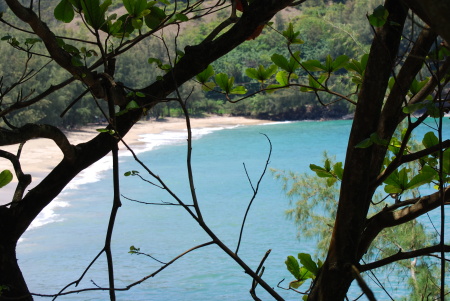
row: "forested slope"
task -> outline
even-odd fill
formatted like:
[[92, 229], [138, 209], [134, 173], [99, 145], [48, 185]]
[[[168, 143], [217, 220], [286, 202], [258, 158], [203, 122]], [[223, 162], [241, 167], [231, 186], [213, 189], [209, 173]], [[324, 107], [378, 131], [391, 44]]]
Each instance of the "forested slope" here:
[[[216, 73], [223, 72], [235, 78], [235, 83], [246, 87], [249, 94], [258, 90], [260, 85], [245, 74], [247, 67], [256, 68], [261, 64], [267, 67], [273, 64], [270, 57], [275, 53], [284, 54], [288, 52], [285, 41], [281, 33], [291, 22], [296, 30], [301, 32], [301, 37], [304, 43], [295, 47], [294, 51], [300, 51], [302, 59], [311, 59], [324, 60], [326, 56], [336, 57], [344, 53], [351, 58], [358, 58], [367, 52], [371, 36], [371, 30], [367, 22], [355, 17], [366, 14], [377, 3], [373, 0], [353, 1], [337, 1], [333, 2], [317, 0], [297, 8], [291, 8], [275, 18], [272, 23], [265, 27], [262, 35], [254, 40], [249, 40], [234, 51], [213, 65]], [[228, 103], [223, 95], [213, 91], [204, 93], [198, 84], [193, 81], [182, 88], [189, 92], [195, 86], [189, 104], [190, 113], [196, 116], [207, 114], [228, 114], [276, 120], [298, 120], [305, 119], [338, 118], [350, 113], [348, 103], [338, 102], [330, 96], [321, 99], [323, 104], [334, 103], [325, 107], [318, 102], [314, 94], [300, 93], [298, 88], [287, 89], [274, 93], [260, 93], [237, 103]], [[23, 121], [47, 123], [67, 128], [100, 121], [102, 115], [99, 106], [88, 93], [80, 98], [86, 88], [78, 84], [73, 84], [59, 92], [48, 95], [46, 101], [40, 102], [31, 107], [16, 111], [10, 121], [13, 125], [21, 125]], [[31, 97], [36, 93], [48, 88], [48, 83], [55, 84], [70, 76], [47, 57], [39, 55], [41, 43], [36, 41], [27, 41], [22, 32], [0, 24], [0, 29], [3, 33], [0, 49], [6, 59], [0, 61], [0, 68], [5, 86], [24, 75], [20, 63], [26, 54], [15, 49], [32, 47], [34, 55], [29, 59], [27, 72], [33, 72], [45, 67], [45, 70], [30, 78], [23, 86], [22, 93]], [[116, 78], [123, 83], [143, 83], [164, 73], [154, 64], [148, 64], [148, 58], [155, 58], [167, 63], [167, 52], [165, 46], [158, 37], [142, 43], [119, 58], [121, 67], [116, 72]], [[165, 35], [172, 37], [173, 45], [166, 45], [171, 49], [175, 49], [175, 40], [179, 49], [199, 41], [217, 24], [198, 21], [195, 25], [179, 29], [184, 33], [177, 38], [177, 30], [168, 30]], [[181, 111], [174, 102], [160, 104], [149, 113], [147, 117], [181, 116]], [[61, 22], [59, 35], [77, 38], [87, 38], [88, 34], [72, 23], [65, 27]], [[351, 85], [349, 77], [343, 73], [333, 81], [334, 90], [349, 94]], [[42, 16], [49, 22], [58, 22], [52, 17], [54, 8], [59, 1], [40, 1]], [[3, 99], [4, 104], [14, 102], [13, 96]], [[6, 11], [3, 17], [6, 22], [11, 22]], [[66, 44], [78, 45], [75, 40]], [[97, 53], [91, 52], [93, 60]], [[120, 9], [120, 5], [116, 4], [116, 9]]]

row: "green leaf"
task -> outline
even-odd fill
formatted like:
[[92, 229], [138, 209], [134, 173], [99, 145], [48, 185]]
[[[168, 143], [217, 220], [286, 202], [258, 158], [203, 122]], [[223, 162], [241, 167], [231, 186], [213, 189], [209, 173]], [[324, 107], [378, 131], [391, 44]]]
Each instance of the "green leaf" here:
[[232, 77], [228, 78], [228, 75], [224, 73], [220, 73], [215, 76], [215, 78], [216, 84], [223, 90], [228, 94], [232, 89], [234, 82], [234, 77]]
[[413, 94], [411, 95], [415, 95], [420, 92], [421, 89], [428, 83], [429, 79], [429, 78], [426, 79], [420, 82], [415, 79], [413, 81], [410, 87], [410, 92]]
[[321, 64], [321, 62], [317, 60], [309, 60], [302, 63], [302, 64], [305, 69], [312, 72], [319, 71], [326, 71], [327, 67]]
[[310, 271], [306, 268], [302, 266], [300, 269], [300, 280], [304, 281], [308, 279], [314, 279], [315, 277], [315, 275]]
[[73, 57], [72, 55], [71, 62], [73, 66], [74, 66], [81, 67], [79, 66], [84, 66], [83, 62], [81, 61], [81, 57], [78, 55], [74, 55]]
[[301, 87], [300, 90], [303, 92], [308, 92], [315, 91], [323, 89], [323, 84], [327, 78], [328, 77], [324, 74], [323, 74], [319, 77], [314, 77], [308, 74], [309, 86], [305, 87]]
[[423, 185], [431, 183], [433, 179], [435, 179], [438, 175], [437, 171], [432, 168], [431, 167], [426, 165], [422, 169], [419, 174], [418, 174], [411, 179], [411, 180], [407, 185], [407, 189], [413, 189]]
[[142, 14], [147, 8], [147, 1], [145, 0], [135, 0], [134, 11], [133, 13], [137, 16], [143, 15]]
[[36, 44], [37, 43], [42, 42], [42, 40], [38, 38], [28, 38], [25, 40], [25, 44], [32, 45]]
[[115, 131], [111, 129], [96, 129], [97, 132], [104, 133], [109, 133], [111, 135], [115, 134]]
[[300, 268], [299, 264], [297, 260], [294, 256], [288, 256], [286, 261], [285, 262], [286, 265], [289, 272], [293, 275], [295, 279], [299, 280], [301, 277], [300, 272]]
[[257, 68], [247, 68], [245, 72], [247, 76], [260, 82], [263, 82], [269, 79], [272, 75], [276, 73], [277, 69], [278, 69], [276, 65], [272, 65], [270, 66], [266, 69], [263, 65], [259, 65], [259, 67]]
[[314, 275], [316, 276], [318, 272], [318, 268], [316, 264], [312, 259], [310, 254], [304, 253], [299, 253], [298, 256], [299, 259], [301, 264], [309, 271]]
[[232, 94], [245, 94], [247, 93], [247, 89], [245, 87], [241, 86], [236, 86], [238, 87], [233, 87], [230, 91], [229, 93]]
[[331, 187], [332, 186], [337, 182], [337, 178], [333, 177], [330, 177], [326, 179], [327, 187]]
[[379, 137], [377, 133], [373, 133], [370, 135], [370, 139], [374, 144], [381, 145], [385, 146], [388, 145], [388, 141]]
[[137, 254], [135, 253], [140, 252], [140, 248], [136, 248], [136, 247], [132, 245], [132, 247], [131, 245], [128, 253], [133, 254]]
[[0, 188], [4, 187], [5, 186], [11, 182], [13, 178], [11, 171], [7, 170], [3, 170], [0, 174]]
[[138, 18], [132, 18], [131, 21], [132, 26], [136, 29], [141, 29], [143, 24], [143, 23], [142, 19]]
[[405, 190], [408, 189], [408, 174], [409, 170], [405, 168], [404, 168], [400, 170], [401, 171], [396, 170], [389, 175], [389, 177], [383, 183], [387, 184], [384, 189], [386, 193], [401, 193]]
[[417, 111], [426, 107], [427, 105], [428, 104], [421, 102], [423, 103], [417, 103], [413, 104], [403, 107], [402, 111], [406, 114], [411, 114]]
[[[105, 8], [104, 6], [100, 6], [100, 4], [99, 0], [90, 0], [88, 1], [81, 1], [82, 9], [86, 20], [88, 24], [92, 26], [94, 29], [98, 29], [102, 26], [105, 21], [104, 12], [105, 14]], [[110, 3], [111, 0], [107, 1], [104, 2]]]
[[277, 54], [273, 54], [271, 57], [272, 62], [279, 67], [287, 71], [288, 71], [289, 67], [288, 68], [289, 64], [288, 61], [284, 56]]
[[150, 29], [154, 29], [157, 28], [166, 17], [166, 15], [164, 11], [158, 7], [152, 6], [149, 14], [148, 14], [144, 17], [145, 23]]
[[450, 176], [450, 148], [448, 149], [446, 149], [443, 154], [442, 167], [443, 172], [447, 177]]
[[368, 59], [368, 54], [364, 54], [361, 58], [361, 60], [360, 61], [352, 60], [347, 64], [346, 68], [348, 71], [356, 73], [357, 74], [352, 77], [352, 82], [356, 84], [357, 85], [361, 85], [364, 75]]
[[332, 72], [334, 72], [340, 69], [345, 67], [347, 64], [349, 60], [349, 57], [345, 55], [341, 55], [335, 59], [332, 63], [331, 66]]
[[435, 102], [429, 102], [426, 107], [427, 109], [427, 113], [428, 113], [430, 117], [435, 118], [439, 118], [443, 116], [443, 111], [439, 109], [440, 108], [433, 103]]
[[126, 109], [129, 110], [136, 109], [140, 109], [140, 107], [136, 101], [133, 100], [131, 101], [126, 105]]
[[196, 78], [199, 82], [203, 84], [207, 82], [214, 74], [214, 70], [212, 65], [208, 65], [208, 67], [196, 76]]
[[355, 148], [366, 148], [370, 147], [373, 143], [370, 138], [366, 138], [368, 139], [365, 139], [356, 145]]
[[181, 13], [179, 13], [175, 14], [174, 22], [175, 21], [180, 21], [184, 22], [189, 20], [189, 19], [186, 15]]
[[297, 289], [306, 281], [304, 280], [295, 280], [291, 282], [290, 281], [289, 286], [290, 288]]
[[328, 171], [322, 167], [314, 164], [310, 164], [309, 167], [312, 171], [314, 171], [317, 175], [318, 176], [322, 178], [331, 177], [333, 177], [333, 175]]
[[423, 144], [425, 148], [428, 148], [433, 146], [439, 143], [439, 140], [434, 133], [430, 131], [425, 134], [422, 140], [422, 144]]
[[397, 186], [391, 185], [387, 185], [384, 187], [384, 191], [389, 194], [399, 194], [403, 192], [403, 190]]
[[74, 12], [72, 4], [67, 0], [61, 0], [59, 4], [55, 7], [54, 11], [54, 15], [57, 20], [67, 23], [69, 23], [73, 20], [74, 16]]
[[278, 84], [270, 84], [272, 85], [268, 85], [265, 89], [266, 92], [269, 93], [273, 93], [280, 89], [281, 87], [285, 87]]
[[203, 83], [202, 88], [202, 90], [208, 92], [208, 91], [212, 91], [216, 86], [217, 85], [213, 82], [205, 82], [207, 83]]
[[293, 28], [293, 24], [291, 23], [289, 23], [288, 27], [284, 32], [283, 30], [282, 35], [288, 40], [288, 44], [303, 44], [304, 42], [304, 41], [298, 38], [300, 32], [295, 32]]
[[81, 11], [82, 7], [81, 2], [81, 0], [69, 0], [69, 2], [78, 10], [76, 11]]
[[132, 171], [128, 171], [124, 173], [124, 176], [128, 177], [129, 176], [134, 176], [139, 174], [139, 171], [133, 170]]
[[129, 14], [133, 14], [134, 10], [135, 0], [124, 0], [122, 1], [125, 8]]
[[343, 163], [341, 162], [337, 162], [333, 167], [333, 171], [335, 175], [336, 175], [339, 180], [342, 180], [343, 174], [343, 166], [342, 168]]
[[148, 61], [149, 64], [153, 64], [153, 63], [157, 64], [157, 65], [160, 69], [162, 66], [163, 65], [161, 60], [156, 58], [149, 58]]
[[285, 70], [290, 73], [292, 73], [297, 69], [298, 69], [300, 65], [298, 62], [300, 59], [300, 53], [301, 52], [297, 51], [290, 57], [289, 62], [284, 56], [277, 54], [273, 54], [271, 57], [272, 62], [276, 65], [284, 70]]
[[369, 17], [369, 22], [372, 26], [376, 27], [380, 27], [384, 25], [387, 21], [389, 14], [388, 10], [382, 5], [379, 5], [379, 6], [375, 8], [373, 12]]
[[279, 71], [276, 76], [276, 79], [278, 83], [282, 86], [286, 86], [289, 85], [289, 79], [288, 74], [287, 72], [283, 70], [284, 71]]

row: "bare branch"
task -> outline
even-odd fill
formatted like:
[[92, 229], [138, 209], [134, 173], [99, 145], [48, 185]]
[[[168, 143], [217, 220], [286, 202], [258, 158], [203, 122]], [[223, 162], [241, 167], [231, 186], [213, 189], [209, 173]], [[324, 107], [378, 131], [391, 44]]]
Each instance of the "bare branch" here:
[[71, 145], [66, 136], [63, 132], [56, 127], [50, 125], [40, 124], [27, 124], [19, 128], [11, 130], [0, 128], [0, 146], [11, 145], [25, 142], [32, 139], [39, 138], [47, 138], [53, 140], [63, 153], [65, 158], [69, 161], [74, 159], [75, 155], [75, 147]]
[[[269, 143], [269, 153], [263, 170], [257, 183], [256, 188], [253, 188], [253, 186], [250, 179], [248, 178], [250, 182], [253, 192], [253, 194], [245, 213], [244, 216], [241, 226], [241, 228], [237, 245], [235, 253], [236, 254], [238, 253], [242, 237], [246, 219], [252, 204], [256, 197], [258, 193], [260, 184], [267, 170], [268, 165], [270, 162], [271, 155], [272, 151], [272, 145], [270, 140], [267, 135], [263, 134], [261, 134], [265, 136]], [[247, 176], [248, 177], [248, 173]]]
[[[361, 238], [360, 247], [358, 251], [359, 254], [364, 254], [373, 240], [384, 228], [396, 226], [412, 220], [440, 206], [441, 202], [440, 191], [433, 194], [411, 200], [404, 201], [415, 203], [410, 206], [394, 211], [388, 207], [373, 216], [368, 220]], [[450, 201], [450, 187], [447, 187], [443, 193], [447, 205]], [[399, 207], [397, 206], [391, 208], [393, 209]]]
[[376, 299], [372, 291], [361, 276], [357, 268], [353, 265], [352, 266], [352, 273], [363, 292], [367, 297], [370, 301], [376, 301]]
[[15, 190], [11, 204], [13, 206], [15, 202], [19, 202], [22, 198], [25, 191], [25, 190], [31, 182], [32, 180], [31, 175], [23, 173], [19, 159], [19, 155], [16, 156], [10, 153], [3, 150], [0, 150], [0, 157], [6, 158], [7, 159], [12, 163], [16, 176], [18, 180], [18, 183]]
[[[264, 267], [263, 265], [266, 259], [267, 259], [271, 252], [271, 249], [269, 249], [265, 254], [260, 263], [256, 271], [256, 272], [259, 276], [261, 278], [264, 272]], [[253, 279], [252, 284], [252, 286], [250, 290], [250, 293], [252, 297], [255, 301], [261, 301], [256, 295], [256, 294], [255, 290], [257, 286], [257, 282]]]
[[179, 255], [154, 272], [137, 281], [132, 283], [125, 287], [119, 288], [106, 288], [102, 287], [90, 288], [69, 291], [61, 293], [51, 295], [47, 294], [42, 294], [30, 293], [34, 296], [45, 297], [54, 297], [66, 295], [79, 293], [89, 291], [112, 291], [110, 290], [119, 291], [125, 291], [129, 290], [133, 287], [140, 284], [150, 278], [154, 277], [162, 271], [168, 267], [176, 261], [185, 255], [195, 250], [209, 245], [214, 244], [215, 243], [212, 241], [196, 246], [186, 251]]
[[[428, 247], [417, 250], [406, 252], [399, 250], [398, 253], [375, 262], [370, 263], [359, 266], [359, 271], [363, 272], [384, 266], [400, 260], [409, 259], [422, 256], [435, 256], [430, 253], [436, 253], [441, 251], [441, 245], [439, 244], [437, 245]], [[450, 248], [449, 244], [444, 246], [445, 252], [450, 252]]]

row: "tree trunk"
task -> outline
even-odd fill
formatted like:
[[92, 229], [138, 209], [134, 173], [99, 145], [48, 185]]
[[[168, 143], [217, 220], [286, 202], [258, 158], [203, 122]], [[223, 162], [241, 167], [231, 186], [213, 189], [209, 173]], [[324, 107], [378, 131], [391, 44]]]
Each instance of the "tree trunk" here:
[[0, 244], [0, 300], [9, 300], [9, 298], [14, 298], [14, 300], [34, 300], [30, 294], [24, 278], [18, 264], [16, 256], [16, 243], [7, 242], [1, 241]]
[[373, 165], [374, 147], [355, 148], [356, 145], [377, 131], [389, 78], [394, 67], [403, 29], [407, 14], [407, 8], [398, 0], [386, 0], [385, 7], [389, 12], [389, 18], [385, 25], [377, 30], [372, 44], [363, 83], [359, 94], [347, 150], [338, 208], [335, 223], [327, 257], [318, 277], [315, 281], [308, 300], [344, 300], [348, 290], [353, 280], [352, 271], [352, 265], [357, 265], [361, 258], [359, 252], [361, 236], [363, 232], [373, 192], [371, 185], [373, 181], [371, 170], [379, 171], [382, 167]]

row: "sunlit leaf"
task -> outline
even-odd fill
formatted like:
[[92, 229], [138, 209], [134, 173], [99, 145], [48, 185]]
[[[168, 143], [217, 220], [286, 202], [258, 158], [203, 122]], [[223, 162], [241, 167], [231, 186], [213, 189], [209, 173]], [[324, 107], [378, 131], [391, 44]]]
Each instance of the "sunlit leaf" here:
[[238, 87], [233, 87], [229, 93], [232, 94], [245, 94], [247, 93], [247, 89], [245, 87], [241, 86], [236, 86]]
[[314, 275], [317, 275], [318, 271], [318, 268], [316, 264], [312, 259], [310, 254], [304, 253], [299, 253], [298, 256], [299, 259], [301, 264], [309, 271]]
[[3, 170], [0, 174], [0, 188], [4, 187], [5, 186], [11, 182], [13, 178], [11, 171], [7, 170]]
[[208, 81], [214, 74], [214, 70], [212, 66], [213, 65], [208, 65], [208, 67], [196, 76], [196, 78], [199, 82], [203, 84], [204, 83]]
[[407, 189], [413, 189], [423, 185], [431, 183], [432, 180], [438, 176], [438, 172], [429, 166], [424, 166], [420, 172], [420, 173], [413, 177], [409, 183], [407, 185]]
[[300, 268], [298, 260], [293, 256], [288, 256], [286, 261], [285, 262], [286, 265], [288, 270], [294, 277], [297, 280], [301, 278], [300, 272]]

